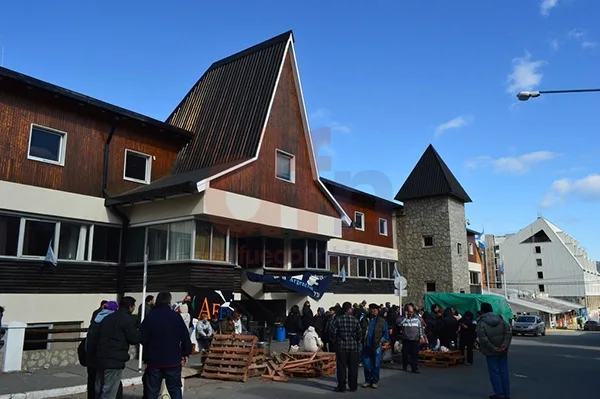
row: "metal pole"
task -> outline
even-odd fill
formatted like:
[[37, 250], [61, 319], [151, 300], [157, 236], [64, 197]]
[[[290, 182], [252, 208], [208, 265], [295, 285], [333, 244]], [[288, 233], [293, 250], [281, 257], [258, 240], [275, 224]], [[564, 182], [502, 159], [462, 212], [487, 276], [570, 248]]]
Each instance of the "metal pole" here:
[[[148, 261], [148, 252], [147, 247], [144, 256], [143, 278], [142, 297], [142, 303], [140, 313], [141, 311], [140, 317], [142, 323], [144, 319], [146, 303], [145, 302], [147, 287], [147, 283]], [[143, 348], [140, 342], [139, 351], [138, 368], [138, 372], [142, 373], [142, 368]]]
[[505, 296], [506, 299], [508, 299], [507, 287], [506, 280], [505, 265], [503, 256], [503, 254], [501, 258], [502, 264], [502, 268], [503, 284]]
[[571, 93], [575, 93], [596, 92], [600, 92], [600, 88], [595, 88], [591, 89], [576, 89], [556, 90], [547, 90], [539, 91], [540, 94], [556, 94]]
[[486, 273], [486, 285], [488, 293], [488, 294], [491, 293], [490, 286], [490, 277], [488, 263], [487, 265], [486, 247], [482, 248], [480, 248]]

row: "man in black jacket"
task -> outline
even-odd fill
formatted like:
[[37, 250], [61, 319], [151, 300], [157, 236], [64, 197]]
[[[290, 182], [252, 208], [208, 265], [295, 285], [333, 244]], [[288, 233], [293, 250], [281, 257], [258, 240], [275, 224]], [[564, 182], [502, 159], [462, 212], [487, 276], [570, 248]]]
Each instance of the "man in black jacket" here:
[[144, 376], [144, 387], [149, 399], [158, 399], [163, 378], [171, 399], [182, 399], [182, 389], [181, 379], [182, 365], [186, 364], [192, 349], [189, 330], [179, 313], [172, 310], [171, 305], [172, 297], [169, 292], [160, 292], [157, 297], [154, 309], [143, 322], [141, 326], [141, 341], [143, 348], [143, 359], [146, 364], [146, 368]]
[[136, 319], [133, 315], [135, 308], [135, 298], [124, 296], [119, 303], [119, 310], [107, 316], [102, 322], [100, 326], [99, 336], [96, 354], [96, 362], [98, 370], [96, 382], [96, 387], [97, 399], [113, 399], [116, 397], [122, 375], [123, 370], [129, 358], [129, 346], [140, 343], [140, 333], [137, 327]]

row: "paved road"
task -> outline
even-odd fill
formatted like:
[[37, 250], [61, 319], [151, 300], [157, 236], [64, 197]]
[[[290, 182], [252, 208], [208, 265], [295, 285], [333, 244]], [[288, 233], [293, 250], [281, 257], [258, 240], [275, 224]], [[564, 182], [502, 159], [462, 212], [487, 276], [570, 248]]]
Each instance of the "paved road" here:
[[[600, 333], [566, 332], [555, 332], [544, 337], [518, 337], [513, 340], [510, 356], [509, 365], [512, 376], [512, 393], [514, 398], [562, 398], [575, 397], [579, 399], [596, 398], [600, 397], [597, 379], [600, 368]], [[483, 357], [477, 353], [474, 366], [449, 369], [423, 369], [419, 376], [392, 369], [382, 370], [382, 379], [378, 390], [360, 389], [358, 393], [346, 393], [342, 395], [363, 397], [367, 394], [372, 397], [389, 397], [441, 399], [454, 399], [487, 398], [491, 392]], [[279, 399], [305, 399], [307, 395], [317, 395], [321, 397], [338, 397], [342, 394], [331, 392], [336, 383], [330, 378], [314, 380], [291, 380], [286, 383], [268, 382], [256, 377], [245, 384], [233, 383], [226, 383], [196, 379], [187, 380], [185, 394], [188, 398], [251, 399], [258, 398]], [[141, 398], [141, 388], [126, 390], [126, 399]], [[72, 399], [84, 399], [82, 395]]]

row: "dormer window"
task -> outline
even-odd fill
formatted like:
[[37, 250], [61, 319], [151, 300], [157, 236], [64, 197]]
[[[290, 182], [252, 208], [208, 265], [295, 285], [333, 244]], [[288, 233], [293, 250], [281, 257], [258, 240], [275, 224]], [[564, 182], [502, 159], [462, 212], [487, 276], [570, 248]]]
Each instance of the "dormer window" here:
[[295, 181], [295, 157], [291, 154], [284, 152], [280, 150], [276, 150], [276, 178], [292, 183], [296, 182]]

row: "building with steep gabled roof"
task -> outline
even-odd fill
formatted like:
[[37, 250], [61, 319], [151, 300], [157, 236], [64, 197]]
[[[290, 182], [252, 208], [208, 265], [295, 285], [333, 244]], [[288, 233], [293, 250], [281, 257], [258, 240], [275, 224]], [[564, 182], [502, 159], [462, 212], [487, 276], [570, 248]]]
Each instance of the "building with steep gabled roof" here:
[[467, 194], [433, 146], [429, 145], [397, 194], [395, 199], [403, 202], [403, 207], [397, 216], [397, 230], [400, 272], [408, 281], [408, 300], [417, 303], [422, 303], [424, 294], [428, 292], [470, 292], [470, 277], [467, 251], [468, 246], [466, 230], [465, 203], [471, 202], [471, 198]]
[[559, 227], [543, 217], [538, 217], [536, 220], [516, 233], [508, 235], [499, 245], [499, 258], [502, 265], [504, 283], [509, 288], [555, 298], [584, 305], [597, 319], [600, 306], [600, 274], [596, 267], [596, 262], [590, 258], [579, 242]]

